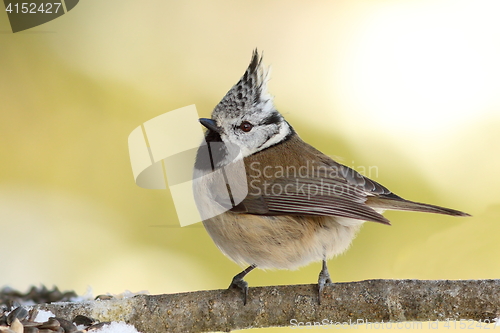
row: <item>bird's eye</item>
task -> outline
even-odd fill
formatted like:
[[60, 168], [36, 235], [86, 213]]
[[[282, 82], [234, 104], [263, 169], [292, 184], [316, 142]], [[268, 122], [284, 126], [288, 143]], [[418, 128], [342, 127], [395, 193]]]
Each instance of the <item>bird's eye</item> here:
[[247, 121], [245, 121], [240, 124], [239, 129], [243, 131], [244, 132], [249, 132], [253, 127], [253, 125]]

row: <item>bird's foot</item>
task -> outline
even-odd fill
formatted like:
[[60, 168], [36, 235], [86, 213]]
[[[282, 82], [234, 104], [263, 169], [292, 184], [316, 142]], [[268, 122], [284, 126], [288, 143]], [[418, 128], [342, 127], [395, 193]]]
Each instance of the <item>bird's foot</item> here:
[[248, 284], [244, 279], [245, 276], [252, 270], [257, 266], [255, 265], [251, 265], [246, 269], [235, 276], [234, 276], [230, 285], [228, 289], [232, 289], [235, 288], [240, 289], [243, 293], [243, 301], [244, 305], [246, 305], [248, 296]]
[[328, 285], [333, 283], [329, 274], [326, 262], [326, 260], [323, 260], [322, 270], [321, 271], [319, 275], [318, 282], [318, 302], [320, 306], [323, 292], [325, 285]]
[[241, 278], [237, 276], [241, 274], [237, 274], [233, 279], [228, 289], [232, 289], [235, 288], [240, 289], [243, 293], [243, 301], [244, 305], [246, 305], [248, 294], [248, 283], [242, 278]]

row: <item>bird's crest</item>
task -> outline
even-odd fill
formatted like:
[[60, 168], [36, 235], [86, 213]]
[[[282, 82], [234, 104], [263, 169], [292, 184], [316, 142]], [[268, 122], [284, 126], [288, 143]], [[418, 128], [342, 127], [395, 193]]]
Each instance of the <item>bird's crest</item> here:
[[251, 111], [268, 112], [274, 108], [272, 100], [272, 96], [268, 93], [267, 83], [270, 76], [270, 68], [265, 68], [262, 61], [263, 57], [258, 52], [256, 48], [252, 55], [251, 61], [246, 71], [237, 84], [234, 85], [216, 107], [213, 112], [213, 117], [217, 117], [217, 114], [223, 112], [226, 116], [235, 116], [244, 112], [253, 112]]

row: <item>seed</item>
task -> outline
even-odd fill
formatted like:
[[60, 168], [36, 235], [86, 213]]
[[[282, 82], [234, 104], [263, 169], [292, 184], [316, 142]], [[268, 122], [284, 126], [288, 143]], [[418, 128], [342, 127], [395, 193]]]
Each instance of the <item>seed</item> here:
[[49, 329], [54, 331], [58, 329], [60, 326], [60, 324], [58, 320], [54, 317], [51, 317], [39, 327], [40, 330], [45, 329]]
[[10, 325], [11, 325], [13, 321], [17, 318], [17, 319], [22, 320], [27, 317], [28, 313], [28, 311], [22, 307], [18, 307], [12, 311], [7, 317], [7, 324]]
[[73, 320], [72, 322], [77, 325], [90, 326], [98, 322], [96, 319], [89, 317], [81, 315], [77, 315]]
[[21, 323], [18, 318], [14, 318], [10, 326], [10, 329], [16, 333], [22, 333], [24, 332], [24, 328], [22, 324]]
[[56, 318], [57, 320], [60, 324], [61, 328], [63, 328], [65, 333], [73, 333], [78, 331], [77, 327], [71, 322], [68, 320], [61, 318]]

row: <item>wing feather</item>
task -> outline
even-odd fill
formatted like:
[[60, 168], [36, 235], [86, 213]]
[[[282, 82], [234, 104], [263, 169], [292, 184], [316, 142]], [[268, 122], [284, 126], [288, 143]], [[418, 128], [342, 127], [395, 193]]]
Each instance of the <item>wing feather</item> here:
[[259, 192], [250, 194], [231, 211], [235, 212], [262, 215], [299, 215], [332, 216], [344, 217], [366, 221], [372, 221], [390, 225], [388, 220], [365, 203], [367, 196], [366, 190], [349, 183], [344, 177], [328, 175], [328, 170], [318, 170], [312, 177], [302, 178], [276, 178]]

